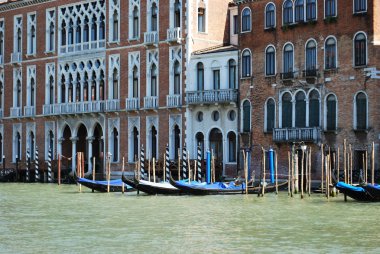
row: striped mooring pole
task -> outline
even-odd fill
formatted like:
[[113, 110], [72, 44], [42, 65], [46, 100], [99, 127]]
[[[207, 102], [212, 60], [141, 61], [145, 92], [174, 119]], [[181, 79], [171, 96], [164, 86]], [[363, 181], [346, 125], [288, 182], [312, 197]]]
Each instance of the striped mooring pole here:
[[183, 179], [187, 179], [187, 157], [186, 144], [184, 144], [184, 147], [182, 151], [183, 151], [182, 158], [182, 162], [183, 168], [182, 166], [183, 172]]
[[48, 163], [47, 161], [48, 165], [48, 183], [52, 183], [52, 175], [51, 160], [51, 148], [49, 148], [48, 153]]
[[26, 170], [26, 182], [29, 182], [29, 175], [30, 163], [30, 159], [29, 148], [26, 153], [26, 161], [27, 165]]
[[170, 164], [169, 151], [169, 147], [167, 143], [166, 148], [165, 157], [166, 163], [165, 167], [166, 181], [169, 182], [170, 174], [170, 168], [169, 170]]
[[197, 150], [197, 179], [200, 184], [201, 181], [201, 163], [202, 153], [200, 144], [199, 143]]
[[35, 152], [35, 182], [39, 182], [39, 163], [38, 159], [39, 161], [38, 154], [38, 148], [36, 145]]
[[141, 150], [140, 159], [140, 178], [141, 180], [145, 180], [145, 169], [144, 171], [145, 163], [145, 158], [144, 149], [142, 146]]

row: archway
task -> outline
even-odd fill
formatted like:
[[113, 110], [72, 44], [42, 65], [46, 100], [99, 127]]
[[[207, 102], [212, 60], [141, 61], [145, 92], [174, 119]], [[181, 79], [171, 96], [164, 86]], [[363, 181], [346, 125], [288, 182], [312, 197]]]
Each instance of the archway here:
[[71, 171], [72, 167], [72, 165], [71, 160], [69, 160], [67, 159], [72, 157], [72, 143], [70, 139], [71, 137], [71, 130], [68, 125], [66, 125], [63, 131], [62, 137], [63, 139], [61, 146], [62, 158], [62, 171], [67, 171], [67, 173]]
[[76, 144], [77, 148], [77, 153], [81, 152], [83, 153], [84, 163], [84, 171], [86, 172], [88, 167], [87, 166], [88, 161], [87, 160], [87, 141], [86, 139], [88, 135], [87, 136], [87, 131], [86, 127], [82, 124], [81, 124], [78, 129], [77, 136], [78, 139]]
[[102, 128], [99, 123], [95, 126], [94, 130], [92, 146], [92, 156], [95, 157], [95, 166], [96, 174], [103, 176], [104, 170], [103, 166], [104, 156], [104, 150], [103, 141], [102, 136], [103, 138], [103, 133]]
[[223, 167], [223, 135], [220, 129], [216, 128], [212, 129], [209, 135], [209, 139], [210, 149], [214, 155], [215, 163], [215, 173], [216, 179], [220, 179], [218, 178], [222, 175]]

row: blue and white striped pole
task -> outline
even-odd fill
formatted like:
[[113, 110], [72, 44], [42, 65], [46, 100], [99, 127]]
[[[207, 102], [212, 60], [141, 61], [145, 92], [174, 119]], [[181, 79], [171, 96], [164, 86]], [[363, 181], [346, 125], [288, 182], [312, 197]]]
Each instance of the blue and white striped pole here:
[[26, 170], [26, 182], [29, 182], [30, 181], [29, 178], [30, 162], [30, 157], [29, 150], [27, 150], [26, 155], [26, 161], [27, 165]]
[[206, 183], [209, 184], [211, 183], [211, 155], [210, 150], [207, 150], [206, 157]]
[[35, 152], [35, 182], [39, 182], [40, 177], [39, 176], [39, 163], [38, 152], [38, 148], [36, 145]]
[[165, 167], [166, 181], [169, 182], [170, 174], [170, 168], [169, 170], [170, 164], [169, 151], [169, 147], [167, 143], [166, 148], [165, 159], [166, 163]]
[[187, 157], [186, 144], [184, 144], [183, 153], [182, 160], [183, 178], [184, 180], [187, 179]]
[[268, 152], [269, 158], [269, 164], [270, 178], [270, 182], [273, 183], [274, 183], [274, 152], [272, 148], [270, 148]]
[[141, 180], [145, 180], [145, 156], [144, 149], [142, 146], [140, 156], [140, 178]]
[[52, 178], [51, 174], [52, 176], [51, 160], [51, 150], [49, 147], [48, 156], [48, 183], [52, 183]]
[[201, 178], [201, 160], [202, 156], [201, 152], [202, 153], [200, 144], [198, 145], [197, 154], [197, 179], [199, 183], [200, 183], [202, 179]]

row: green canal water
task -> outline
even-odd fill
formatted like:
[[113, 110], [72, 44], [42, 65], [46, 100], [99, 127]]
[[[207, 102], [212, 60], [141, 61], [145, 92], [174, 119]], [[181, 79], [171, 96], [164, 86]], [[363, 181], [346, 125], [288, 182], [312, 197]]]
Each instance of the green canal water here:
[[269, 194], [262, 198], [252, 195], [216, 196], [154, 196], [138, 195], [134, 192], [125, 194], [117, 193], [93, 193], [85, 188], [79, 194], [77, 185], [64, 185], [1, 183], [0, 188], [0, 253], [7, 253], [275, 253], [380, 253], [380, 203], [358, 203], [351, 200], [345, 203], [342, 195], [328, 201], [322, 195], [316, 194], [301, 200], [299, 196], [290, 199], [285, 191], [279, 195]]

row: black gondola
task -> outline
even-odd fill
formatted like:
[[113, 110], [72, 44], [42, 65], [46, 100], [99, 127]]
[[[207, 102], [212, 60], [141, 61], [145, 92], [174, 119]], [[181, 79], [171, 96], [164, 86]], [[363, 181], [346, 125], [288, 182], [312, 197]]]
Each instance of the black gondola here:
[[373, 200], [372, 201], [380, 202], [380, 186], [376, 184], [375, 185], [369, 184], [361, 186], [363, 187], [363, 188]]
[[[156, 183], [143, 180], [139, 180], [135, 178], [134, 179], [134, 188], [147, 194], [152, 195], [162, 194], [167, 195], [177, 195], [182, 193], [183, 192], [169, 183], [167, 182], [162, 182]], [[122, 176], [124, 178], [122, 178], [125, 183], [128, 183], [132, 181], [130, 180], [129, 180]]]
[[[90, 180], [85, 178], [81, 178], [77, 177], [76, 179], [77, 183], [81, 184], [84, 186], [96, 191], [101, 192], [107, 192], [108, 186], [108, 181], [102, 181]], [[112, 192], [122, 192], [122, 187], [123, 183], [121, 179], [117, 179], [115, 180], [110, 180], [109, 183], [109, 191]], [[124, 185], [124, 190], [125, 192], [134, 190], [135, 189], [128, 185]]]
[[12, 169], [3, 169], [1, 170], [0, 171], [0, 182], [14, 182], [16, 179], [17, 173], [16, 175], [16, 170]]

